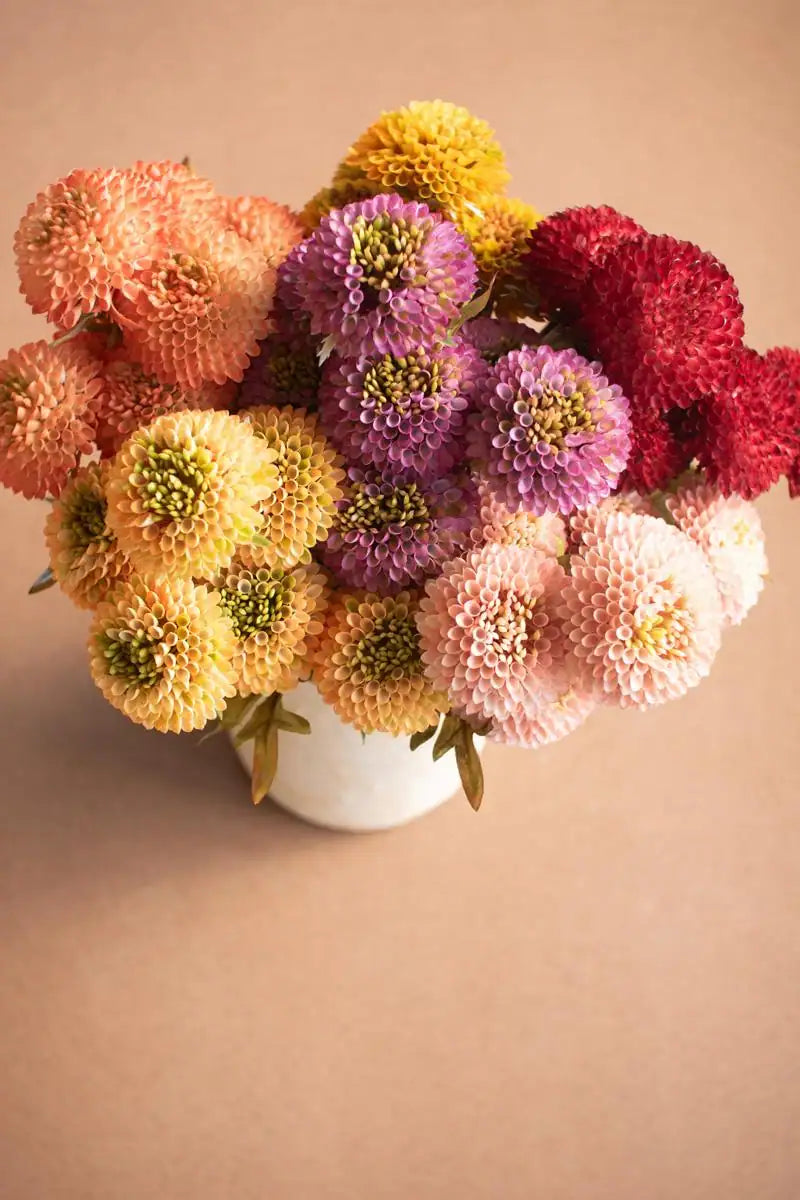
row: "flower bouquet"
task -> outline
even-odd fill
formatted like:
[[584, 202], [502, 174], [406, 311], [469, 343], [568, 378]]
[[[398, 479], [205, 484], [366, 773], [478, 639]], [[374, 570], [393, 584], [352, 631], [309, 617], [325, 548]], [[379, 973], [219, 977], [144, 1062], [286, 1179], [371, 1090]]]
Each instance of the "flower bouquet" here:
[[253, 745], [253, 801], [271, 790], [280, 737], [310, 732], [286, 695], [301, 684], [365, 738], [390, 734], [454, 759], [472, 807], [479, 806], [484, 788], [476, 738], [535, 749], [570, 734], [600, 705], [644, 708], [681, 696], [709, 673], [725, 627], [740, 623], [759, 596], [768, 567], [754, 498], [785, 475], [792, 495], [800, 489], [800, 352], [782, 348], [761, 355], [743, 344], [742, 307], [733, 278], [716, 258], [688, 242], [652, 233], [608, 206], [573, 208], [545, 218], [523, 201], [508, 198], [505, 158], [488, 124], [453, 105], [435, 100], [384, 114], [356, 140], [326, 186], [298, 214], [261, 196], [224, 197], [186, 162], [139, 162], [125, 169], [76, 170], [38, 194], [23, 217], [14, 242], [22, 295], [53, 326], [44, 338], [10, 352], [0, 365], [0, 482], [49, 506], [44, 526], [50, 565], [30, 591], [57, 584], [92, 615], [88, 654], [93, 678], [111, 704], [150, 730], [182, 732], [214, 725]]

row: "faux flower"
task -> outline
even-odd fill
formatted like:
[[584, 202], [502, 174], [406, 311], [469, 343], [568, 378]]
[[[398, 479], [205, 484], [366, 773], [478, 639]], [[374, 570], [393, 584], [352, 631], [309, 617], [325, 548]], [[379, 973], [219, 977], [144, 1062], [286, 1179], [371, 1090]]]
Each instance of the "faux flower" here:
[[585, 535], [581, 552], [571, 558], [571, 573], [566, 579], [560, 613], [578, 665], [578, 683], [602, 701], [624, 707], [644, 708], [681, 696], [708, 674], [720, 643], [722, 615], [717, 586], [704, 553], [680, 530], [655, 517], [615, 512]]
[[530, 239], [525, 264], [529, 277], [550, 311], [562, 310], [569, 318], [579, 312], [585, 283], [591, 271], [612, 256], [623, 243], [645, 233], [635, 221], [608, 206], [584, 206], [564, 210], [541, 220], [536, 226]]
[[466, 545], [474, 518], [475, 494], [469, 481], [455, 477], [446, 477], [424, 485], [411, 481], [390, 483], [377, 472], [366, 472], [350, 468], [348, 495], [341, 501], [334, 525], [321, 551], [323, 560], [338, 580], [348, 586], [386, 593], [420, 584], [450, 557]]
[[117, 452], [130, 435], [165, 413], [189, 409], [225, 409], [232, 403], [235, 384], [222, 385], [206, 384], [197, 389], [183, 388], [175, 384], [164, 384], [129, 358], [127, 350], [121, 350], [109, 356], [103, 367], [103, 390], [95, 399], [93, 406], [97, 421], [96, 442], [104, 456], [111, 456]]
[[[520, 200], [501, 196], [488, 196], [467, 211], [461, 224], [467, 237], [477, 264], [480, 283], [485, 288], [493, 284], [498, 294], [504, 296], [509, 292], [516, 297], [516, 305], [520, 312], [527, 312], [527, 306], [523, 301], [523, 292], [529, 288], [525, 258], [530, 234], [542, 217], [536, 209]], [[504, 304], [504, 311], [514, 310], [514, 304], [510, 301]]]
[[252, 359], [244, 374], [239, 395], [239, 409], [258, 406], [291, 404], [308, 409], [316, 408], [320, 381], [320, 369], [315, 346], [305, 330], [297, 326], [288, 316], [281, 314], [274, 322], [274, 328], [260, 344], [258, 355]]
[[223, 384], [229, 379], [240, 381], [251, 356], [258, 354], [258, 342], [269, 329], [268, 314], [274, 291], [274, 271], [259, 252], [238, 235], [200, 224], [197, 230], [189, 227], [146, 268], [137, 273], [134, 289], [117, 304], [131, 352], [149, 373], [156, 375], [162, 382], [196, 390], [209, 383]]
[[734, 281], [721, 262], [692, 244], [666, 236], [644, 235], [619, 245], [591, 274], [581, 320], [599, 357], [613, 377], [637, 394], [637, 403], [647, 402], [664, 408], [687, 407], [711, 394], [725, 383], [743, 343], [742, 307]]
[[320, 415], [324, 427], [347, 460], [380, 467], [386, 476], [399, 475], [421, 481], [443, 477], [463, 458], [466, 415], [477, 378], [483, 371], [483, 364], [476, 350], [460, 341], [450, 345], [421, 346], [401, 357], [387, 354], [354, 360], [331, 359], [326, 366], [325, 382], [320, 399]]
[[402, 592], [392, 599], [365, 592], [336, 593], [326, 613], [325, 630], [314, 660], [314, 680], [321, 695], [342, 720], [364, 733], [385, 732], [398, 736], [421, 732], [438, 721], [440, 713], [448, 708], [447, 695], [434, 690], [424, 673], [416, 624], [417, 603], [412, 593]]
[[302, 257], [295, 260], [297, 274], [295, 287], [314, 334], [326, 337], [343, 357], [390, 353], [401, 357], [419, 345], [442, 339], [460, 307], [473, 293], [476, 280], [475, 263], [463, 235], [450, 222], [431, 212], [425, 204], [404, 201], [397, 195], [380, 195], [329, 213], [312, 236]]
[[576, 730], [595, 709], [596, 703], [591, 692], [582, 689], [575, 681], [568, 665], [562, 663], [543, 675], [531, 696], [526, 699], [525, 703], [513, 708], [501, 719], [495, 720], [488, 734], [490, 740], [498, 743], [533, 749], [558, 741]]
[[493, 317], [479, 316], [465, 323], [461, 331], [464, 340], [478, 350], [485, 361], [494, 364], [511, 350], [516, 350], [530, 345], [537, 346], [540, 341], [535, 330], [529, 326], [513, 320]]
[[127, 579], [130, 569], [106, 520], [107, 505], [101, 468], [95, 463], [77, 470], [52, 506], [45, 522], [45, 535], [52, 572], [64, 592], [81, 608], [93, 609], [116, 587]]
[[427, 583], [418, 618], [423, 661], [434, 687], [447, 692], [455, 712], [482, 721], [503, 721], [529, 700], [544, 679], [563, 659], [564, 641], [556, 615], [556, 605], [566, 577], [557, 561], [529, 548], [490, 543], [464, 556], [447, 562], [438, 576]]
[[344, 168], [377, 185], [384, 191], [397, 192], [412, 199], [422, 200], [452, 217], [459, 217], [467, 203], [479, 204], [484, 196], [502, 192], [509, 177], [502, 151], [489, 125], [464, 108], [439, 100], [413, 103], [392, 112], [385, 112], [357, 139], [344, 160]]
[[479, 386], [478, 415], [471, 433], [471, 454], [484, 465], [490, 490], [513, 512], [523, 507], [537, 517], [547, 512], [568, 512], [604, 498], [616, 485], [630, 449], [628, 403], [618, 386], [609, 384], [597, 363], [589, 363], [573, 350], [554, 350], [546, 346], [509, 352], [494, 365]]
[[298, 566], [287, 572], [281, 567], [250, 567], [236, 559], [215, 581], [221, 607], [233, 626], [236, 642], [233, 655], [237, 692], [242, 695], [265, 695], [288, 692], [309, 669], [309, 660], [323, 630], [321, 616], [325, 601], [325, 579], [319, 568]]
[[110, 465], [108, 484], [108, 521], [122, 549], [139, 572], [171, 577], [211, 577], [230, 562], [238, 546], [249, 543], [262, 526], [261, 506], [277, 487], [276, 453], [241, 418], [222, 412], [188, 411], [165, 414], [131, 436]]
[[235, 695], [235, 671], [231, 661], [235, 648], [234, 635], [214, 593], [187, 580], [177, 580], [164, 574], [155, 579], [132, 578], [96, 609], [88, 640], [92, 678], [108, 701], [131, 720], [153, 730], [176, 733], [199, 729], [222, 713], [228, 699]]
[[115, 292], [131, 294], [135, 274], [146, 264], [154, 251], [163, 215], [163, 205], [147, 180], [133, 171], [103, 170], [92, 171], [78, 170], [44, 189], [29, 206], [13, 239], [21, 291], [35, 313], [45, 314], [54, 324], [70, 330], [82, 315], [111, 309]]
[[557, 557], [565, 553], [567, 546], [567, 529], [563, 518], [555, 513], [546, 513], [538, 517], [524, 510], [511, 511], [493, 495], [490, 489], [484, 486], [481, 490], [481, 499], [478, 531], [481, 542], [492, 542], [507, 546], [517, 546], [535, 549], [546, 555]]
[[287, 207], [260, 196], [220, 197], [219, 204], [219, 214], [224, 226], [245, 239], [267, 258], [272, 266], [277, 267], [285, 258], [291, 249], [305, 237], [305, 230], [300, 217]]
[[0, 483], [28, 498], [42, 498], [60, 493], [81, 457], [94, 449], [94, 415], [91, 406], [101, 391], [100, 364], [72, 342], [54, 347], [40, 340], [11, 351], [0, 363]]
[[268, 497], [261, 504], [261, 536], [269, 541], [269, 546], [249, 547], [247, 553], [258, 565], [292, 567], [299, 562], [309, 562], [311, 548], [327, 534], [335, 518], [337, 502], [341, 499], [344, 474], [339, 458], [318, 428], [317, 418], [301, 409], [268, 407], [245, 410], [242, 414], [260, 444], [268, 448], [276, 476], [276, 482]]
[[280, 312], [276, 323], [282, 324], [282, 316], [286, 313], [290, 314], [295, 323], [300, 322], [308, 326], [308, 315], [302, 311], [302, 297], [300, 293], [299, 286], [303, 265], [311, 243], [308, 239], [297, 244], [289, 253], [278, 268], [275, 294], [276, 302], [274, 311]]
[[725, 497], [715, 488], [691, 477], [674, 493], [665, 497], [665, 504], [675, 523], [705, 553], [719, 591], [724, 625], [738, 625], [755, 604], [763, 588], [768, 569], [763, 530], [758, 512], [752, 503], [737, 496]]

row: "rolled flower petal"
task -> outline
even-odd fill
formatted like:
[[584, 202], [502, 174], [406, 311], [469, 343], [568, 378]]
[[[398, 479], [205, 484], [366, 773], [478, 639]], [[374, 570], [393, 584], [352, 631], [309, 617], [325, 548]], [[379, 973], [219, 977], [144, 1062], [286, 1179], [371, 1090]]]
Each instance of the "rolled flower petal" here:
[[341, 719], [363, 733], [382, 732], [406, 736], [421, 731], [438, 721], [440, 714], [449, 707], [446, 694], [433, 688], [424, 672], [416, 623], [417, 601], [413, 594], [403, 591], [393, 598], [359, 591], [335, 593], [326, 613], [325, 630], [314, 659], [313, 678], [320, 693]]
[[489, 739], [498, 743], [532, 749], [541, 747], [562, 739], [576, 730], [596, 708], [596, 702], [591, 692], [581, 688], [576, 682], [567, 661], [543, 675], [532, 695], [517, 707], [513, 708], [501, 719], [496, 719], [488, 733]]
[[97, 608], [89, 635], [90, 668], [94, 680], [108, 702], [138, 724], [157, 731], [180, 733], [200, 728], [223, 713], [227, 700], [235, 695], [235, 672], [232, 662], [236, 642], [229, 622], [220, 607], [218, 595], [187, 580], [176, 580], [163, 575], [156, 579], [133, 577]]
[[550, 672], [564, 660], [566, 646], [556, 611], [566, 574], [557, 561], [529, 548], [492, 543], [445, 564], [440, 574], [427, 583], [418, 618], [423, 661], [434, 687], [447, 693], [456, 712], [479, 721], [503, 722], [521, 706], [529, 702]]
[[443, 339], [459, 308], [473, 293], [476, 280], [475, 263], [464, 237], [455, 226], [419, 203], [403, 201], [398, 195], [380, 195], [330, 212], [306, 244], [304, 254], [286, 267], [297, 272], [294, 286], [315, 334], [329, 339], [343, 358], [388, 353], [401, 357], [420, 345]]
[[601, 701], [623, 707], [645, 708], [683, 695], [708, 674], [720, 644], [722, 613], [717, 586], [705, 555], [681, 530], [656, 517], [617, 512], [585, 533], [582, 550], [571, 558], [571, 572], [565, 583], [560, 614], [576, 660], [578, 683]]
[[42, 498], [60, 493], [82, 455], [91, 453], [94, 448], [95, 415], [92, 407], [102, 392], [101, 363], [82, 348], [71, 343], [54, 346], [40, 340], [11, 351], [0, 363], [0, 483], [28, 498]]
[[517, 546], [535, 549], [546, 555], [557, 557], [565, 553], [567, 546], [567, 528], [564, 519], [556, 513], [546, 513], [538, 517], [524, 510], [513, 512], [494, 496], [489, 488], [484, 485], [480, 490], [481, 500], [478, 529], [480, 543], [491, 542], [507, 546]]
[[589, 363], [573, 350], [554, 350], [547, 346], [509, 352], [494, 365], [478, 386], [478, 412], [470, 436], [470, 454], [482, 464], [490, 490], [512, 511], [524, 509], [539, 517], [546, 512], [570, 513], [574, 508], [597, 502], [614, 490], [630, 449], [628, 402], [617, 385], [610, 385], [597, 364]]
[[665, 504], [676, 524], [705, 554], [718, 587], [724, 625], [739, 625], [756, 602], [763, 588], [768, 569], [763, 530], [758, 512], [754, 505], [738, 496], [725, 497], [715, 488], [699, 479], [690, 479], [673, 494], [665, 496]]
[[239, 395], [239, 408], [292, 404], [310, 411], [317, 407], [320, 382], [320, 369], [315, 345], [307, 332], [282, 311], [277, 315], [273, 309], [273, 329], [260, 344], [258, 355], [252, 359], [245, 371]]
[[109, 466], [107, 521], [137, 571], [158, 576], [209, 578], [229, 564], [238, 547], [249, 544], [263, 525], [261, 506], [277, 487], [276, 453], [241, 418], [222, 412], [188, 411], [165, 414], [131, 436]]
[[480, 283], [484, 288], [494, 284], [496, 297], [502, 297], [501, 303], [505, 312], [514, 311], [514, 296], [520, 313], [528, 311], [523, 292], [530, 290], [525, 260], [530, 233], [542, 219], [542, 215], [533, 207], [518, 199], [499, 196], [489, 196], [482, 199], [464, 216], [462, 227], [468, 239], [478, 267]]
[[76, 471], [51, 507], [45, 523], [45, 534], [51, 570], [62, 589], [80, 608], [93, 609], [130, 576], [130, 565], [120, 550], [115, 537], [106, 520], [105, 473], [98, 464], [91, 464]]
[[305, 230], [301, 218], [289, 208], [265, 197], [264, 196], [221, 197], [219, 201], [219, 216], [224, 226], [245, 239], [267, 259], [273, 267], [277, 267], [286, 257], [291, 249], [305, 237]]
[[539, 344], [539, 336], [533, 328], [520, 322], [503, 318], [479, 316], [466, 322], [461, 331], [464, 341], [478, 350], [485, 361], [493, 365], [511, 350], [517, 350], [527, 346], [535, 346]]

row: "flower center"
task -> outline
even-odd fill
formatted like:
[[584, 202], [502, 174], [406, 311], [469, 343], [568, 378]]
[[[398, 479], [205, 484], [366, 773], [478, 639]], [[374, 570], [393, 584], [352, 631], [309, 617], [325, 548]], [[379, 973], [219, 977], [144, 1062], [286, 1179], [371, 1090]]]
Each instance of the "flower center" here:
[[[362, 387], [364, 400], [373, 400], [375, 409], [380, 412], [387, 406], [398, 411], [419, 410], [418, 400], [412, 401], [410, 396], [435, 397], [442, 387], [442, 376], [440, 362], [430, 359], [423, 352], [399, 358], [386, 354], [371, 365], [365, 374]], [[434, 400], [433, 409], [437, 408], [439, 403]]]
[[363, 273], [362, 283], [377, 292], [401, 284], [405, 286], [418, 286], [424, 283], [424, 276], [417, 271], [416, 258], [424, 242], [427, 231], [426, 225], [409, 224], [402, 218], [395, 219], [383, 212], [370, 220], [362, 215], [355, 218], [351, 227], [352, 245], [350, 252], [350, 264], [361, 267]]
[[106, 521], [107, 504], [103, 497], [88, 491], [77, 494], [70, 504], [67, 524], [71, 534], [73, 544], [76, 548], [84, 549], [94, 542], [107, 538]]
[[232, 623], [237, 638], [244, 640], [260, 632], [269, 632], [277, 622], [283, 619], [289, 609], [294, 588], [294, 578], [277, 568], [270, 570], [242, 571], [239, 575], [230, 575], [220, 590], [220, 604]]
[[688, 621], [683, 602], [679, 599], [676, 603], [666, 602], [659, 605], [643, 606], [641, 613], [636, 615], [632, 634], [626, 643], [645, 654], [671, 658], [680, 657], [689, 639]]
[[485, 607], [483, 625], [486, 636], [487, 645], [500, 659], [524, 662], [541, 636], [541, 627], [547, 619], [538, 609], [537, 598], [519, 595], [512, 591], [501, 589], [495, 598]]
[[391, 679], [407, 678], [420, 673], [422, 669], [419, 636], [413, 617], [391, 614], [375, 621], [373, 627], [355, 646], [353, 658], [355, 663], [362, 671], [367, 681], [382, 682]]
[[418, 530], [424, 530], [430, 525], [431, 515], [424, 497], [415, 482], [407, 485], [395, 487], [392, 491], [371, 495], [364, 484], [356, 484], [350, 504], [338, 514], [337, 523], [340, 530], [379, 530], [391, 525], [398, 525]]
[[523, 390], [518, 393], [513, 408], [515, 419], [513, 424], [523, 431], [524, 438], [531, 446], [544, 441], [558, 451], [564, 448], [566, 438], [569, 434], [593, 432], [595, 426], [592, 416], [586, 405], [586, 393], [592, 390], [589, 381], [576, 385], [566, 375], [559, 388], [544, 379], [538, 383], [532, 395]]
[[219, 277], [209, 263], [197, 259], [189, 254], [172, 254], [161, 266], [154, 280], [155, 289], [169, 304], [178, 304], [187, 294], [203, 298], [219, 290]]
[[103, 637], [104, 646], [103, 650], [109, 675], [120, 677], [127, 682], [149, 687], [158, 682], [163, 673], [159, 640], [153, 640], [143, 629], [137, 632], [124, 628], [116, 630], [108, 630]]
[[270, 380], [275, 391], [290, 397], [299, 395], [303, 396], [316, 394], [319, 385], [320, 375], [318, 361], [315, 354], [293, 352], [288, 349], [276, 349], [269, 354], [267, 369]]
[[206, 447], [196, 447], [192, 449], [163, 447], [151, 441], [145, 444], [146, 458], [135, 466], [134, 473], [144, 508], [160, 517], [176, 521], [200, 515], [205, 508], [205, 496], [209, 489], [213, 460]]

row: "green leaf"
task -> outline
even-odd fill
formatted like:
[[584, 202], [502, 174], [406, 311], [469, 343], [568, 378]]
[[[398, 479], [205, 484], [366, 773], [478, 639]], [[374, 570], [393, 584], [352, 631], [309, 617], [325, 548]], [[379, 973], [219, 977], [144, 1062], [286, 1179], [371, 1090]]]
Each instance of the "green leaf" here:
[[437, 761], [446, 753], [454, 747], [459, 736], [462, 725], [461, 719], [449, 713], [443, 721], [437, 738], [433, 748], [433, 760]]
[[414, 751], [429, 741], [437, 732], [440, 723], [436, 722], [424, 730], [414, 733], [410, 738], [410, 749]]
[[474, 811], [478, 811], [482, 802], [484, 791], [484, 781], [481, 761], [473, 742], [472, 733], [468, 726], [462, 725], [461, 735], [455, 746], [456, 760], [463, 789], [468, 800]]
[[480, 314], [488, 305], [491, 295], [494, 280], [493, 278], [488, 288], [483, 292], [474, 297], [463, 305], [458, 315], [448, 328], [448, 334], [452, 335], [458, 332], [465, 323]]
[[275, 724], [271, 723], [259, 729], [255, 736], [251, 791], [251, 797], [254, 805], [258, 805], [268, 794], [272, 786], [277, 771], [278, 759], [278, 731]]
[[274, 541], [271, 539], [259, 534], [253, 534], [250, 539], [250, 543], [253, 545], [265, 548], [274, 548]]
[[56, 582], [51, 568], [47, 567], [28, 589], [28, 595], [36, 595], [52, 587]]
[[283, 708], [282, 703], [279, 703], [275, 711], [274, 722], [275, 727], [286, 732], [302, 735], [307, 735], [311, 733], [311, 727], [310, 722], [299, 714], [287, 710]]
[[317, 349], [317, 356], [318, 362], [321, 366], [327, 360], [335, 348], [336, 344], [336, 339], [334, 334], [329, 334], [323, 341]]
[[259, 701], [248, 720], [235, 736], [234, 743], [237, 748], [256, 736], [263, 728], [271, 726], [280, 697], [278, 693], [273, 694]]

